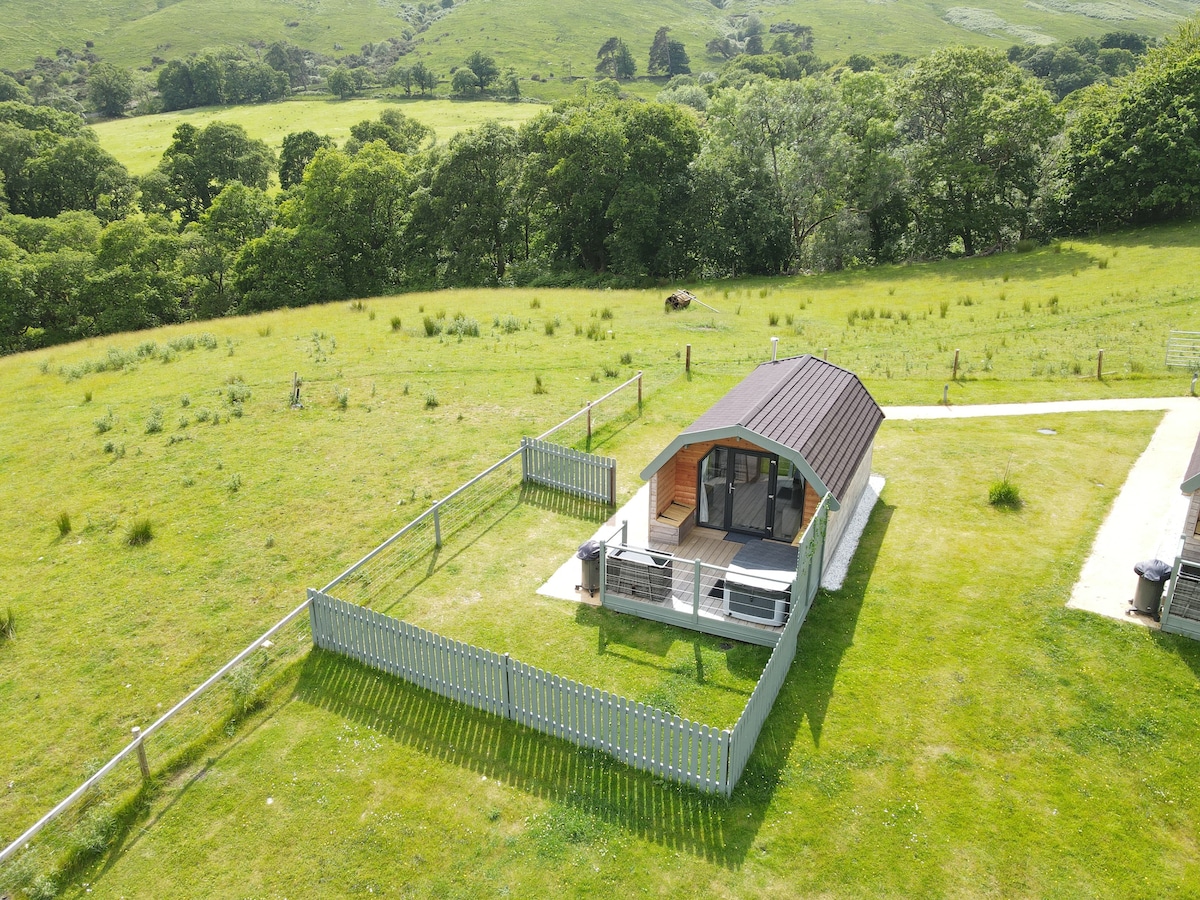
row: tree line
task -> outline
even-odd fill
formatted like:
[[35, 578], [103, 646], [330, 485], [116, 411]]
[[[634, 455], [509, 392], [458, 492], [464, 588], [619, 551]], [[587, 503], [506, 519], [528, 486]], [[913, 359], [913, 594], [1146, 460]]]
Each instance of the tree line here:
[[[674, 79], [663, 96], [699, 91], [704, 102], [688, 105], [621, 98], [617, 81], [585, 82], [580, 95], [546, 110], [518, 129], [490, 122], [437, 145], [426, 127], [394, 110], [356, 125], [344, 146], [311, 131], [288, 135], [278, 155], [234, 124], [180, 125], [155, 171], [135, 180], [97, 144], [78, 116], [12, 99], [0, 104], [0, 347], [6, 351], [125, 329], [412, 289], [501, 284], [640, 284], [694, 277], [768, 275], [999, 250], [1061, 234], [1195, 215], [1200, 192], [1200, 26], [1192, 21], [1123, 76], [1083, 90], [1061, 105], [1028, 70], [993, 51], [959, 47], [936, 52], [899, 71], [836, 69], [781, 80], [735, 65], [715, 79]], [[274, 172], [281, 190], [268, 193]]]

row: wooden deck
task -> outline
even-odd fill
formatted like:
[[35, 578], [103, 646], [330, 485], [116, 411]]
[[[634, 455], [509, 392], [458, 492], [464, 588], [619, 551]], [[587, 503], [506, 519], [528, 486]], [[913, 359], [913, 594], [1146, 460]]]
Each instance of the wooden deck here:
[[[651, 549], [671, 554], [674, 558], [671, 573], [670, 592], [668, 596], [652, 599], [646, 595], [651, 591], [638, 591], [639, 596], [633, 596], [619, 589], [604, 596], [601, 602], [615, 610], [715, 635], [773, 647], [785, 628], [727, 616], [724, 611], [723, 571], [744, 546], [741, 542], [725, 540], [726, 533], [719, 530], [697, 527], [679, 545], [651, 542]], [[700, 579], [700, 607], [698, 613], [693, 609], [696, 575], [695, 566], [689, 563], [698, 559], [703, 563]]]

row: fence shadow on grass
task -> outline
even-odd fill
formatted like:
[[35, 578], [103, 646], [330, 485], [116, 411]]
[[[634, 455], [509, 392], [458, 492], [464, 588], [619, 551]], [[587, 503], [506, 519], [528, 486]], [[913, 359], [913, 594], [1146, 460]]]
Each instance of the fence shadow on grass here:
[[593, 500], [574, 496], [564, 491], [524, 482], [520, 489], [519, 497], [520, 503], [551, 512], [591, 523], [602, 524], [612, 516], [613, 508]]
[[737, 868], [745, 858], [762, 823], [765, 806], [759, 805], [748, 811], [736, 798], [731, 802], [708, 796], [688, 787], [672, 784], [631, 768], [598, 751], [587, 750], [449, 700], [335, 654], [315, 649], [305, 662], [295, 696], [300, 701], [365, 726], [436, 759], [459, 766], [535, 796], [585, 812], [638, 837], [731, 868]]
[[[894, 508], [880, 500], [873, 510], [861, 537], [842, 589], [833, 593], [821, 590], [798, 637], [797, 653], [784, 688], [776, 702], [772, 716], [777, 721], [790, 721], [801, 716], [807, 718], [814, 745], [819, 743], [821, 731], [841, 660], [853, 641], [858, 617]], [[773, 723], [768, 719], [768, 730]]]

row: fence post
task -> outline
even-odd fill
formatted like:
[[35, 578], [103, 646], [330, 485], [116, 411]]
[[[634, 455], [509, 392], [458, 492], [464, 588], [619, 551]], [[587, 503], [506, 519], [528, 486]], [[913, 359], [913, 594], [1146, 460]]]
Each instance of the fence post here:
[[523, 484], [529, 480], [529, 474], [528, 457], [530, 450], [528, 437], [521, 437], [521, 450], [522, 482]]
[[617, 497], [616, 492], [616, 467], [615, 462], [608, 470], [608, 505], [615, 506]]
[[952, 368], [952, 381], [956, 381], [959, 364], [960, 349], [955, 349]]
[[502, 655], [503, 665], [503, 676], [502, 697], [505, 717], [510, 720], [515, 720], [512, 695], [513, 695], [511, 679], [511, 660], [510, 656], [507, 652]]
[[628, 544], [628, 520], [622, 520], [621, 531], [621, 541], [622, 545], [627, 546]]
[[693, 606], [693, 622], [698, 623], [701, 594], [701, 576], [702, 572], [701, 567], [701, 560], [697, 558], [694, 562]]
[[435, 548], [441, 548], [442, 544], [439, 512], [440, 500], [433, 505], [433, 515], [435, 530]]
[[600, 541], [600, 554], [599, 558], [600, 564], [600, 603], [602, 607], [605, 601], [607, 578], [607, 547], [605, 541]]
[[139, 726], [133, 726], [132, 732], [136, 741], [136, 751], [140, 770], [144, 780], [150, 780], [150, 772], [144, 746], [141, 735], [141, 730]]
[[587, 429], [586, 448], [589, 452], [591, 448], [592, 432], [592, 401], [588, 400], [586, 406], [587, 414], [586, 418], [587, 422]]
[[1097, 372], [1097, 380], [1103, 380], [1103, 375], [1102, 373], [1103, 367], [1104, 349], [1099, 349], [1098, 353]]
[[691, 344], [686, 344], [685, 367], [685, 373], [690, 375], [691, 367], [691, 352], [692, 348]]

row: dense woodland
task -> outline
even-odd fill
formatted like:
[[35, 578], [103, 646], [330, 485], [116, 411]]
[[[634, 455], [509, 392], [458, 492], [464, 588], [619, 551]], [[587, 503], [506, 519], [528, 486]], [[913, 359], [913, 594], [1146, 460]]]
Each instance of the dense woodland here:
[[[70, 104], [41, 102], [27, 84], [0, 74], [0, 347], [5, 351], [189, 319], [443, 286], [515, 284], [614, 284], [818, 270], [1025, 247], [1058, 234], [1088, 232], [1193, 215], [1200, 200], [1200, 24], [1190, 22], [1157, 48], [1132, 35], [1004, 54], [977, 48], [949, 48], [912, 62], [858, 58], [830, 67], [813, 58], [802, 31], [783, 32], [767, 53], [760, 34], [745, 35], [720, 75], [690, 75], [685, 49], [661, 30], [649, 66], [671, 77], [656, 103], [623, 97], [620, 81], [637, 68], [620, 39], [608, 40], [597, 55], [601, 81], [583, 80], [578, 96], [549, 108], [519, 129], [490, 124], [435, 145], [428, 129], [395, 110], [356, 126], [344, 147], [312, 131], [289, 135], [277, 154], [235, 125], [179, 126], [156, 171], [135, 180], [99, 143]], [[300, 58], [292, 75], [267, 64], [234, 67], [244, 76], [228, 99], [264, 98], [307, 74]], [[477, 53], [459, 70], [462, 92], [508, 91], [496, 61]], [[194, 60], [161, 69], [161, 97], [205, 89]], [[386, 70], [419, 93], [426, 88], [394, 62]], [[228, 68], [214, 82], [229, 88]]]

